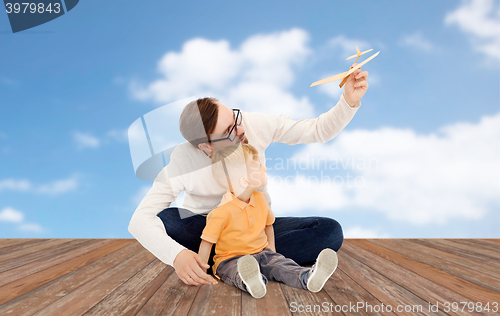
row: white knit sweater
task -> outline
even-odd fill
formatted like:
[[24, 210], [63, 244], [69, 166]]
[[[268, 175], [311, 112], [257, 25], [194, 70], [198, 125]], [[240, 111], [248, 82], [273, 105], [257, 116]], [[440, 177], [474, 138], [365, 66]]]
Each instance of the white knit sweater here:
[[[211, 173], [210, 159], [205, 153], [186, 142], [176, 147], [171, 155], [169, 164], [161, 171], [155, 180], [152, 187], [143, 199], [133, 215], [129, 224], [128, 230], [143, 246], [160, 260], [165, 263], [172, 266], [177, 255], [184, 247], [168, 236], [162, 221], [157, 214], [170, 206], [180, 192], [185, 191], [183, 207], [196, 213], [205, 215], [219, 205], [222, 197], [226, 191], [215, 182]], [[248, 142], [258, 150], [263, 164], [265, 164], [265, 150], [273, 142], [285, 143], [290, 145], [312, 143], [324, 143], [334, 138], [351, 120], [361, 103], [359, 102], [353, 107], [349, 106], [342, 95], [336, 106], [314, 119], [304, 119], [296, 121], [285, 115], [279, 115], [242, 112], [242, 122]], [[270, 204], [271, 200], [265, 186], [261, 191], [265, 192]]]

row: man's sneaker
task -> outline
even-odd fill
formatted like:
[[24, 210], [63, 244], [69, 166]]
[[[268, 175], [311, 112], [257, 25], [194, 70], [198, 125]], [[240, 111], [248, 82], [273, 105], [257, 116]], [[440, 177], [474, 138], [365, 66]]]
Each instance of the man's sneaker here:
[[312, 267], [307, 282], [307, 287], [309, 291], [314, 292], [319, 292], [323, 287], [326, 282], [335, 270], [338, 264], [338, 259], [335, 251], [331, 249], [327, 248], [322, 250], [318, 256], [316, 262]]
[[238, 259], [237, 264], [237, 269], [239, 274], [249, 293], [255, 298], [259, 298], [263, 297], [266, 293], [266, 286], [262, 278], [260, 271], [259, 265], [257, 261], [252, 255], [246, 255]]

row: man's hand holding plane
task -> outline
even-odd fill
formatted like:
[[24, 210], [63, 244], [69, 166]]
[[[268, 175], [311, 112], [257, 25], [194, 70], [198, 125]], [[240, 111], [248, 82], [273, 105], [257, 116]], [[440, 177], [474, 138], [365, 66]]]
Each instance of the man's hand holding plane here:
[[356, 47], [356, 54], [347, 58], [347, 60], [357, 57], [355, 62], [350, 68], [350, 70], [322, 80], [312, 83], [310, 87], [342, 79], [342, 81], [339, 86], [342, 87], [345, 83], [344, 92], [344, 97], [349, 105], [353, 108], [363, 96], [368, 88], [367, 78], [369, 73], [366, 71], [361, 71], [361, 66], [362, 66], [377, 56], [380, 52], [380, 51], [365, 60], [361, 64], [356, 64], [356, 63], [360, 56], [373, 50], [372, 49], [362, 52]]

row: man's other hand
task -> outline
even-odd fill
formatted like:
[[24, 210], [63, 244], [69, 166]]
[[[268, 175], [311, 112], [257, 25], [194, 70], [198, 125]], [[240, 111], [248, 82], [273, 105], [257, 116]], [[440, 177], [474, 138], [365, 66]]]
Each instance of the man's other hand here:
[[203, 271], [203, 269], [208, 269], [210, 266], [204, 262], [200, 256], [196, 253], [188, 249], [183, 249], [177, 256], [174, 261], [174, 268], [177, 275], [185, 284], [190, 285], [217, 284], [217, 281], [212, 277]]

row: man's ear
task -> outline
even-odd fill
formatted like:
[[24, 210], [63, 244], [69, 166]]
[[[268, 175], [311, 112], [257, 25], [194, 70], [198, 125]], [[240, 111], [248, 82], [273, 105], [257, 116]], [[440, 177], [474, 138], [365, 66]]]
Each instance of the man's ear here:
[[200, 143], [199, 145], [198, 143], [198, 148], [203, 151], [212, 153], [212, 149], [210, 145], [207, 143]]
[[248, 187], [249, 183], [249, 182], [245, 177], [241, 177], [239, 181], [241, 187], [246, 188]]

